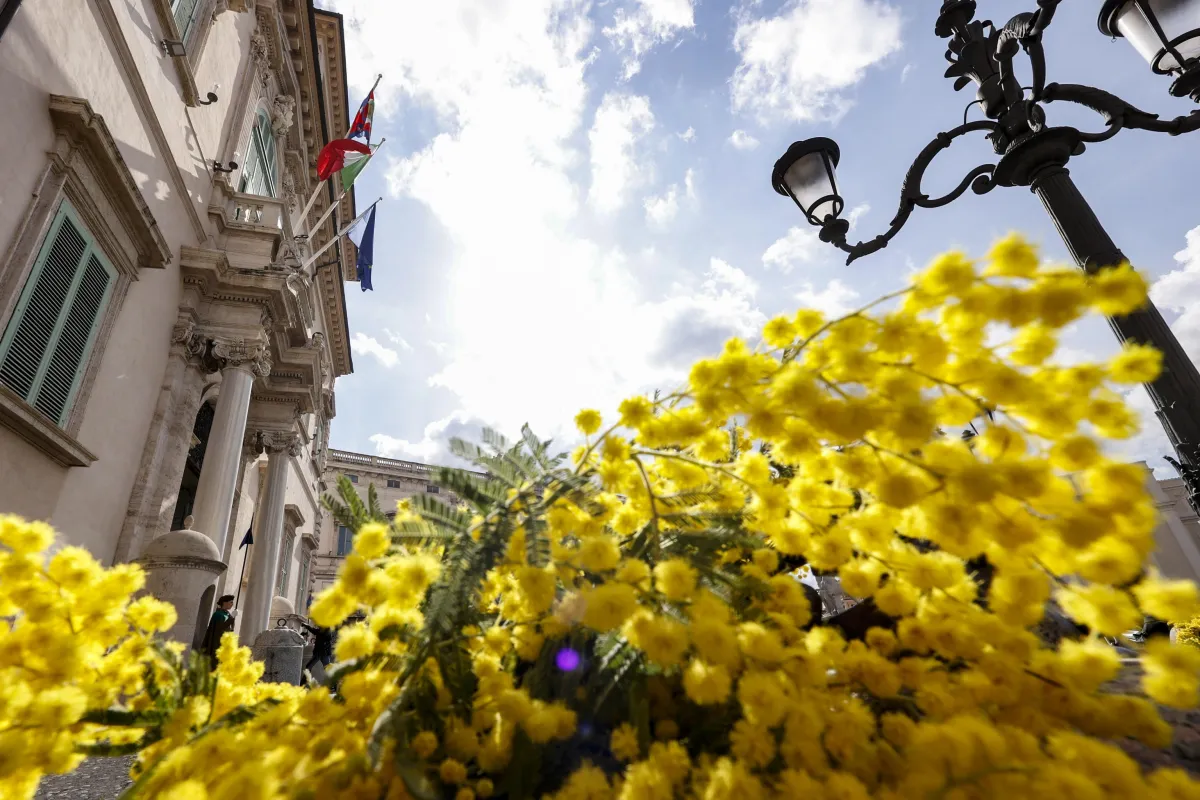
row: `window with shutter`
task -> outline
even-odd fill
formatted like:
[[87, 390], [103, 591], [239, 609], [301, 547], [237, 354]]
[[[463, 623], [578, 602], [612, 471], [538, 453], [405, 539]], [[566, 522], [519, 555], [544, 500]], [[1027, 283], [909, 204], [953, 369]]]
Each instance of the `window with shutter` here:
[[172, 14], [181, 40], [186, 43], [188, 35], [192, 27], [200, 0], [172, 0]]
[[293, 552], [295, 537], [295, 533], [290, 533], [285, 536], [281, 557], [276, 594], [278, 596], [286, 596], [289, 575]]
[[0, 342], [0, 380], [33, 406], [59, 425], [65, 425], [116, 278], [116, 273], [68, 203], [64, 201], [46, 237], [14, 313]]
[[311, 551], [305, 549], [302, 554], [300, 569], [298, 576], [298, 584], [296, 598], [296, 608], [298, 613], [304, 614], [307, 608], [307, 594], [311, 565]]
[[271, 197], [276, 197], [277, 176], [278, 172], [276, 144], [270, 120], [266, 112], [260, 110], [251, 133], [251, 139], [247, 152], [247, 159], [242, 171], [238, 190], [248, 194]]

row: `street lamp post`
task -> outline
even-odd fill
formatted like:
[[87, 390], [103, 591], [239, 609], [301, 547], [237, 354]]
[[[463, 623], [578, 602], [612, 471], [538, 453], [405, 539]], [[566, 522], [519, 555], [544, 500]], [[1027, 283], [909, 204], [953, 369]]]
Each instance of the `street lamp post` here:
[[[956, 91], [975, 83], [978, 103], [988, 119], [969, 122], [937, 135], [916, 157], [903, 181], [899, 208], [887, 231], [868, 241], [848, 244], [849, 221], [840, 218], [844, 205], [835, 177], [841, 151], [832, 140], [821, 138], [794, 143], [775, 165], [771, 183], [777, 192], [792, 198], [810, 223], [820, 228], [820, 238], [849, 254], [846, 264], [888, 246], [916, 208], [936, 208], [952, 202], [970, 189], [983, 195], [997, 186], [1028, 186], [1043, 203], [1076, 263], [1089, 273], [1126, 261], [1069, 176], [1068, 160], [1083, 153], [1087, 144], [1107, 140], [1126, 127], [1176, 135], [1200, 129], [1200, 110], [1165, 122], [1100, 89], [1080, 85], [1047, 83], [1042, 38], [1060, 0], [1038, 0], [1038, 10], [1017, 15], [999, 29], [989, 21], [975, 21], [976, 0], [943, 0], [934, 33], [949, 41], [947, 78], [953, 78]], [[1177, 456], [1171, 460], [1185, 481], [1191, 505], [1200, 514], [1200, 375], [1157, 309], [1150, 303], [1144, 310], [1108, 320], [1119, 341], [1150, 343], [1164, 354], [1163, 375], [1146, 387]], [[1171, 93], [1200, 99], [1200, 0], [1108, 0], [1101, 14], [1101, 29], [1129, 37], [1158, 72], [1178, 74]], [[984, 131], [998, 157], [997, 163], [977, 166], [949, 193], [932, 199], [921, 190], [924, 173], [935, 157], [960, 136]], [[1074, 102], [1102, 115], [1107, 127], [1096, 134], [1069, 127], [1047, 127], [1043, 103]], [[1033, 85], [1023, 89], [1015, 74], [1012, 61], [1022, 49], [1028, 55]]]

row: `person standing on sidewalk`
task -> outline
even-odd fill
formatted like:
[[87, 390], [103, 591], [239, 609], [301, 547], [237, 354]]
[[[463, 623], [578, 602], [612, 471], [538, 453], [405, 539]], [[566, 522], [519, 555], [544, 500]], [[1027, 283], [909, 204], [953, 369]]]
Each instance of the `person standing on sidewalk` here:
[[234, 618], [232, 610], [235, 599], [233, 595], [227, 595], [220, 596], [212, 616], [200, 650], [209, 656], [211, 668], [216, 668], [216, 653], [223, 635], [234, 630]]

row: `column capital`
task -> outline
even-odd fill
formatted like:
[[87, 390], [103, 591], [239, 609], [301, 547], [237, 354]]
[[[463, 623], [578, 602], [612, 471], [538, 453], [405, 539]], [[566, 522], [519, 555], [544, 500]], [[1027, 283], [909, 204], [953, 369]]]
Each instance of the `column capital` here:
[[184, 319], [178, 321], [172, 330], [171, 341], [172, 347], [179, 347], [185, 361], [198, 364], [203, 362], [208, 346], [208, 337], [193, 321]]
[[243, 339], [212, 339], [211, 355], [222, 369], [229, 367], [248, 367], [257, 377], [267, 377], [271, 371], [272, 363], [267, 345], [263, 342]]
[[285, 452], [292, 457], [299, 457], [303, 452], [303, 441], [298, 433], [278, 430], [261, 430], [250, 433], [247, 437], [249, 447], [256, 453], [280, 454]]

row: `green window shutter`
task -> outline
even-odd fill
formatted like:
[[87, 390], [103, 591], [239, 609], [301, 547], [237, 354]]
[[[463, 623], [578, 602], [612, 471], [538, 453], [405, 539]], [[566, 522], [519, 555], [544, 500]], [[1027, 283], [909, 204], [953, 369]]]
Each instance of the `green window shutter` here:
[[286, 596], [286, 592], [291, 562], [295, 535], [285, 536], [284, 546], [281, 559], [276, 596]]
[[239, 184], [239, 191], [249, 194], [276, 198], [278, 169], [276, 144], [269, 117], [261, 110], [251, 131], [251, 137], [247, 152], [247, 158]]
[[193, 23], [195, 14], [198, 4], [198, 0], [173, 0], [173, 17], [181, 39], [186, 43], [189, 32]]
[[47, 236], [0, 346], [0, 379], [33, 406], [58, 424], [64, 424], [77, 391], [106, 306], [117, 276], [65, 201]]

